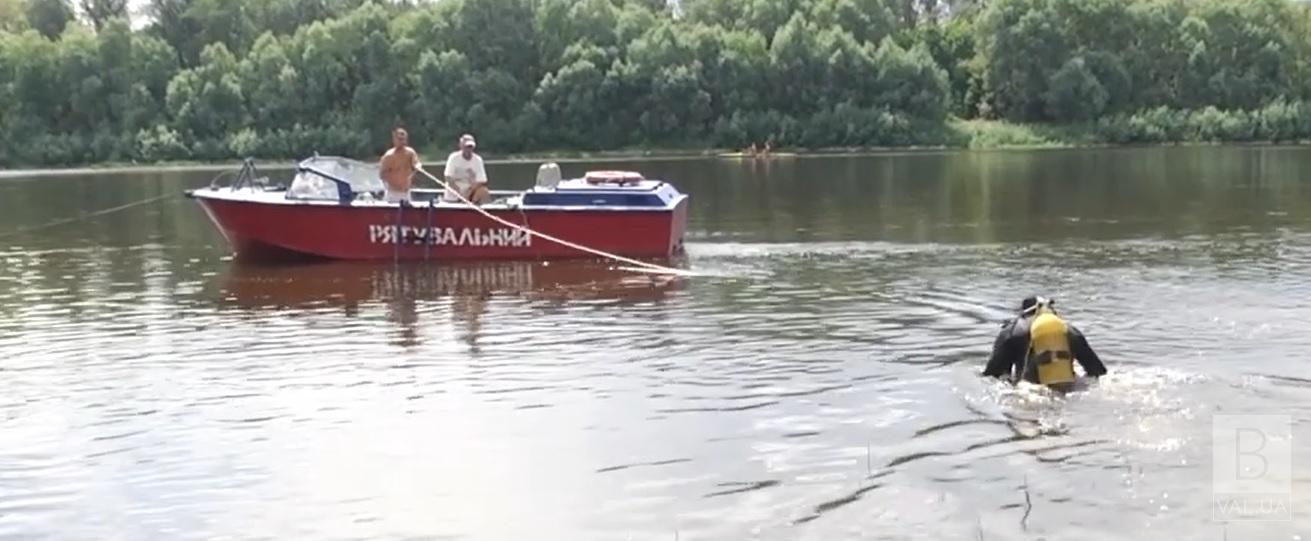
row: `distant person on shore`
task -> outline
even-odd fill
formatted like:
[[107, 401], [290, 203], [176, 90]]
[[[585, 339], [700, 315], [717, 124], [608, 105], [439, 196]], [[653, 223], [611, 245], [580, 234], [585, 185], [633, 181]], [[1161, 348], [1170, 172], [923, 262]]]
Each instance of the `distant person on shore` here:
[[490, 193], [487, 187], [488, 181], [483, 159], [473, 151], [476, 147], [476, 142], [473, 136], [465, 133], [459, 140], [459, 149], [448, 157], [445, 168], [444, 175], [448, 188], [444, 193], [444, 200], [449, 201], [460, 201], [451, 188], [458, 190], [460, 194], [473, 203], [480, 205], [490, 201]]
[[1081, 332], [1058, 316], [1052, 307], [1055, 301], [1043, 297], [1031, 296], [1022, 301], [1018, 317], [1006, 321], [995, 340], [992, 354], [982, 375], [996, 378], [1005, 377], [1014, 382], [1022, 379], [1031, 383], [1043, 385], [1058, 391], [1072, 390], [1076, 380], [1073, 364], [1076, 360], [1088, 376], [1097, 378], [1107, 373], [1106, 367], [1092, 349]]
[[408, 133], [404, 128], [398, 127], [392, 131], [392, 147], [384, 153], [380, 161], [380, 174], [385, 186], [385, 201], [402, 203], [409, 202], [413, 176], [422, 166], [417, 154], [408, 144]]

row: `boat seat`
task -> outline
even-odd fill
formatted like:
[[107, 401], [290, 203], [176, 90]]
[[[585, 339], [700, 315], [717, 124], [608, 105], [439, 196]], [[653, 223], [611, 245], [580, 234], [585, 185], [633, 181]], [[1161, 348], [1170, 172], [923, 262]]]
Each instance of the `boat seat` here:
[[543, 163], [539, 168], [536, 179], [536, 186], [546, 188], [554, 188], [562, 181], [561, 172], [557, 163]]

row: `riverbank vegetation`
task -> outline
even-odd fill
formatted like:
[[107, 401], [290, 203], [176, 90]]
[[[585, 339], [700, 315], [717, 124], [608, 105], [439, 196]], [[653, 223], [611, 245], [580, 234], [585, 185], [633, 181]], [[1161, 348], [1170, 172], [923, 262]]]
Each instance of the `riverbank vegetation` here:
[[360, 0], [150, 0], [145, 14], [130, 14], [125, 0], [0, 0], [0, 165], [59, 165], [103, 162], [293, 158], [316, 152], [371, 157], [387, 146], [387, 131], [397, 122], [409, 126], [414, 142], [430, 150], [445, 149], [463, 132], [474, 132], [488, 154], [647, 148], [739, 148], [772, 139], [776, 148], [933, 146], [964, 147], [1224, 141], [1293, 141], [1311, 138], [1311, 17], [1307, 4], [1283, 0], [993, 0], [980, 6], [965, 0], [625, 0], [455, 0], [377, 3]]

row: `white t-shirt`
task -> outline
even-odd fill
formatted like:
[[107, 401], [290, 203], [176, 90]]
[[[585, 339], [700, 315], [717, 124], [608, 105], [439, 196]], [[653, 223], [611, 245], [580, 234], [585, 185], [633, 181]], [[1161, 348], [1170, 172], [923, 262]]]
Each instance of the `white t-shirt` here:
[[[471, 157], [466, 160], [461, 151], [456, 151], [448, 157], [444, 173], [445, 181], [450, 185], [455, 187], [461, 191], [463, 195], [467, 196], [469, 190], [475, 183], [486, 184], [487, 180], [483, 159], [475, 153], [471, 153]], [[456, 201], [460, 200], [447, 189], [444, 194], [444, 199], [448, 201]]]

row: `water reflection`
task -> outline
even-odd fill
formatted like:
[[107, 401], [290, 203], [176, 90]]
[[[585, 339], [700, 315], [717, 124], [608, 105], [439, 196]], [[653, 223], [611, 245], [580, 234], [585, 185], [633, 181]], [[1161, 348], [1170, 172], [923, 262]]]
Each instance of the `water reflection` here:
[[253, 312], [295, 309], [339, 309], [348, 316], [357, 316], [362, 306], [376, 303], [386, 307], [387, 320], [401, 330], [395, 344], [410, 347], [420, 344], [418, 329], [424, 304], [443, 302], [450, 306], [451, 318], [460, 331], [460, 339], [476, 351], [490, 301], [498, 297], [559, 307], [571, 302], [607, 302], [623, 305], [660, 302], [685, 286], [685, 278], [621, 270], [605, 263], [592, 261], [510, 261], [496, 262], [434, 264], [418, 263], [323, 262], [291, 265], [271, 265], [234, 261], [216, 283], [219, 289], [214, 296], [220, 306]]
[[591, 261], [566, 261], [544, 262], [509, 261], [505, 262], [452, 264], [329, 262], [295, 265], [265, 265], [233, 262], [220, 278], [223, 305], [252, 309], [335, 306], [351, 309], [364, 302], [402, 298], [414, 301], [431, 301], [446, 297], [486, 299], [495, 294], [559, 303], [571, 300], [611, 300], [622, 303], [654, 302], [662, 300], [686, 282], [678, 277], [634, 272], [618, 269], [612, 265]]

